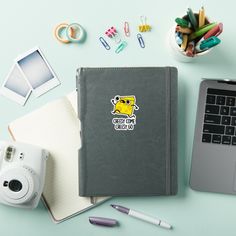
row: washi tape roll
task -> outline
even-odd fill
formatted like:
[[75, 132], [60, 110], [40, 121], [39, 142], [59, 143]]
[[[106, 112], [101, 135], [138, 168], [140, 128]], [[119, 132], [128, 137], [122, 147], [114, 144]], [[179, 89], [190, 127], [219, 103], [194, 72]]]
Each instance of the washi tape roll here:
[[[68, 26], [70, 25], [66, 23], [62, 23], [57, 26], [56, 27], [54, 31], [54, 34], [56, 38], [59, 42], [66, 43], [70, 43], [70, 39], [69, 41], [67, 34], [66, 36]], [[71, 28], [68, 32], [69, 35], [73, 36], [74, 34], [73, 35], [73, 31]], [[63, 35], [63, 30], [64, 32], [64, 38]]]
[[[66, 30], [66, 34], [68, 38], [68, 39], [70, 42], [79, 43], [83, 41], [85, 37], [85, 31], [81, 25], [77, 23], [73, 23], [69, 25], [68, 26]], [[70, 33], [73, 32], [73, 34]]]

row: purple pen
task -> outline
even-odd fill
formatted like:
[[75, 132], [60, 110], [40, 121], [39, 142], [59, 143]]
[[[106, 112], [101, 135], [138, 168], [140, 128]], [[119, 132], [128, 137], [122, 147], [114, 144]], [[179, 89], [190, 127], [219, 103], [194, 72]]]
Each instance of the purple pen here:
[[161, 227], [167, 229], [171, 229], [172, 227], [171, 225], [159, 219], [146, 215], [143, 213], [127, 208], [119, 205], [111, 204], [112, 207], [117, 210], [128, 215], [133, 217], [144, 221]]

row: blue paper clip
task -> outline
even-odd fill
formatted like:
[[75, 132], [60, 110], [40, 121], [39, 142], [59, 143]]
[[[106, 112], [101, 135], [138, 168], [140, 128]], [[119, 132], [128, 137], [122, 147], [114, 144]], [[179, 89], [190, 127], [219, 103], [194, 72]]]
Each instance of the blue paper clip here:
[[109, 45], [103, 37], [100, 37], [99, 39], [102, 44], [105, 48], [106, 50], [110, 50], [110, 46]]
[[141, 34], [137, 34], [137, 38], [141, 48], [145, 48], [145, 44], [143, 38]]
[[125, 41], [123, 41], [117, 48], [115, 51], [116, 53], [120, 53], [127, 45], [127, 42]]

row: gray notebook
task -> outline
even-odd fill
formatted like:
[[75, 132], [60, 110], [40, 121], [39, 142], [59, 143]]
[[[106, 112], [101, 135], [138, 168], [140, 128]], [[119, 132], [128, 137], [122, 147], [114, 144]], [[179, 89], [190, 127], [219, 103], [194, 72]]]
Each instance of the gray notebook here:
[[146, 68], [79, 68], [77, 72], [78, 112], [81, 123], [81, 139], [82, 143], [79, 153], [79, 196], [131, 196], [172, 195], [177, 193], [177, 69], [172, 67], [148, 67]]

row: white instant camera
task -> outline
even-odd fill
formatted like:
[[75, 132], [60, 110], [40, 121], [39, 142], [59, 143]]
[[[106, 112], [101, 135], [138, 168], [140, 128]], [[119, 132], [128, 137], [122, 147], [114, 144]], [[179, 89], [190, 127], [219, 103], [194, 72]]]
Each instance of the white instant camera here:
[[10, 142], [0, 141], [0, 203], [16, 207], [25, 208], [36, 208], [38, 204], [43, 190], [45, 178], [46, 166], [46, 161], [49, 155], [48, 152], [36, 146], [31, 145], [22, 143], [14, 142]]

